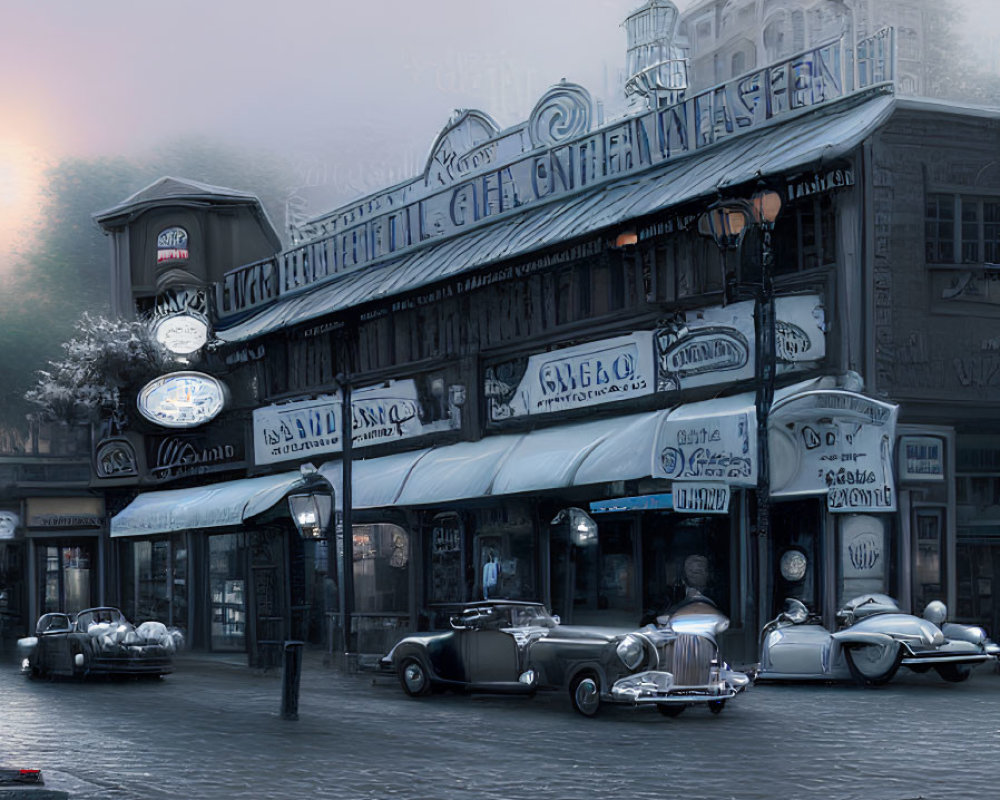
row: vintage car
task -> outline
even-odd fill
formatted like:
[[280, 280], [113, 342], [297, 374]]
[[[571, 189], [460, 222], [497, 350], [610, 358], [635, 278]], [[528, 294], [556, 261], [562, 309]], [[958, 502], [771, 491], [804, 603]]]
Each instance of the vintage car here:
[[602, 702], [655, 706], [665, 714], [676, 717], [687, 705], [703, 704], [717, 714], [728, 700], [751, 683], [747, 675], [730, 670], [719, 661], [715, 635], [729, 623], [713, 606], [713, 615], [691, 604], [689, 617], [664, 617], [659, 624], [633, 631], [563, 625], [539, 603], [504, 600], [492, 600], [461, 605], [451, 617], [451, 630], [416, 634], [400, 640], [381, 661], [381, 669], [395, 672], [404, 691], [414, 697], [427, 694], [433, 689], [452, 688], [466, 691], [529, 694], [539, 689], [568, 691], [573, 709], [588, 717], [596, 714]]
[[63, 613], [48, 613], [41, 616], [36, 625], [35, 636], [18, 639], [21, 658], [21, 671], [33, 677], [54, 676], [75, 677], [119, 675], [139, 675], [162, 676], [173, 672], [173, 655], [183, 640], [178, 630], [168, 628], [161, 622], [146, 622], [134, 627], [117, 608], [99, 607], [81, 611], [74, 616]]
[[874, 593], [853, 598], [836, 614], [840, 627], [833, 633], [796, 598], [786, 599], [784, 611], [764, 626], [761, 636], [761, 659], [757, 679], [764, 681], [823, 680], [828, 681], [851, 680], [870, 686], [884, 684], [893, 678], [901, 666], [916, 672], [926, 672], [933, 668], [947, 682], [965, 681], [976, 664], [993, 660], [1000, 654], [1000, 650], [979, 627], [945, 622], [947, 608], [939, 601], [932, 601], [925, 609], [923, 618], [904, 613], [894, 599], [886, 595]]

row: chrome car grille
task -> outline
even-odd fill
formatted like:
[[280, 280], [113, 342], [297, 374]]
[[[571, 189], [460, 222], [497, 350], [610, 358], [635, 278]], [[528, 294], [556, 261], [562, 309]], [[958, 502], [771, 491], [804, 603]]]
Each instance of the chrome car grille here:
[[674, 676], [675, 685], [683, 686], [704, 685], [709, 682], [711, 664], [715, 656], [715, 646], [709, 639], [693, 634], [678, 634], [674, 642], [670, 670]]

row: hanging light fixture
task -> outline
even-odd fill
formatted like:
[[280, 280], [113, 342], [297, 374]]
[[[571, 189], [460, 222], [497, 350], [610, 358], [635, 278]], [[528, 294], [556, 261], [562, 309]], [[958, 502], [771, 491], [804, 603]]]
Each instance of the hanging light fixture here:
[[290, 515], [300, 535], [307, 539], [324, 539], [328, 538], [334, 503], [333, 492], [328, 482], [320, 476], [318, 471], [312, 464], [303, 464], [300, 470], [307, 483], [301, 490], [287, 497]]
[[597, 544], [598, 526], [595, 520], [585, 511], [577, 507], [569, 507], [561, 510], [552, 521], [552, 525], [567, 523], [571, 540], [575, 544], [582, 547]]

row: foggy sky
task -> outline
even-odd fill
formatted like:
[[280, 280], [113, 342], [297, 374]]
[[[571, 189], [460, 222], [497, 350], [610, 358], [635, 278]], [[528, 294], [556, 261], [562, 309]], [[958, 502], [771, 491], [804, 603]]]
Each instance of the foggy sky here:
[[[0, 240], [11, 235], [37, 205], [41, 165], [63, 156], [136, 155], [185, 134], [279, 152], [292, 158], [310, 180], [379, 187], [414, 175], [421, 167], [433, 139], [455, 108], [481, 108], [505, 128], [526, 118], [543, 91], [563, 78], [582, 84], [612, 112], [619, 103], [616, 74], [624, 65], [625, 35], [620, 23], [641, 0], [364, 0], [172, 0], [162, 3], [133, 0], [0, 0]], [[996, 30], [1000, 1], [967, 0], [975, 26]]]

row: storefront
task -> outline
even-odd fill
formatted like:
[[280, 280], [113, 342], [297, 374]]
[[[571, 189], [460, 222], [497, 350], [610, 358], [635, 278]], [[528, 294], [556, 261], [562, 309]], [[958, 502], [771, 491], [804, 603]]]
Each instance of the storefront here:
[[102, 534], [104, 526], [104, 503], [101, 497], [30, 497], [25, 500], [26, 516], [26, 537], [28, 545], [29, 605], [29, 619], [34, 620], [43, 613], [60, 611], [71, 614], [103, 603], [104, 574], [106, 559]]
[[286, 498], [295, 493], [330, 490], [317, 487], [317, 480], [297, 471], [188, 488], [143, 493], [111, 520], [111, 536], [117, 543], [122, 607], [127, 616], [138, 621], [154, 619], [182, 629], [190, 646], [217, 652], [247, 653], [251, 665], [275, 659], [282, 640], [308, 637], [315, 601], [314, 578], [319, 540], [304, 541], [293, 522]]

